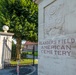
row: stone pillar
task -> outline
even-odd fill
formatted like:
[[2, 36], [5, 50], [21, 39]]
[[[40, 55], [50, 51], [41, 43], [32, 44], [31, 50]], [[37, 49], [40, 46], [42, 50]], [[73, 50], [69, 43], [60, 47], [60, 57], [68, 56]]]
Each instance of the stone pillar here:
[[4, 64], [8, 63], [7, 64], [10, 62], [11, 57], [11, 53], [12, 41], [12, 36], [15, 34], [11, 33], [7, 33], [7, 31], [3, 32], [0, 32], [0, 69], [4, 68]]
[[38, 67], [38, 75], [76, 75], [76, 0], [34, 0], [37, 4], [38, 2], [39, 8], [39, 31], [38, 36], [39, 34], [38, 39], [38, 56], [39, 54], [38, 60], [39, 58]]

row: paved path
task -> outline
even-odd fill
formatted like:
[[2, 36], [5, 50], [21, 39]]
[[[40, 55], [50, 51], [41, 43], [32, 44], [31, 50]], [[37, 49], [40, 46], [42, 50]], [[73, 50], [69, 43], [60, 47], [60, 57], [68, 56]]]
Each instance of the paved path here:
[[36, 71], [32, 74], [30, 75], [38, 75], [38, 65], [35, 65]]
[[[0, 70], [0, 75], [17, 75], [16, 70], [16, 68], [10, 68], [8, 69], [4, 69]], [[34, 71], [29, 73], [29, 70], [25, 69], [24, 67], [23, 71], [22, 69], [20, 75], [34, 75], [38, 75], [38, 65], [34, 65]], [[30, 74], [26, 74], [24, 72], [28, 73], [27, 72]], [[24, 74], [23, 74], [23, 73], [24, 73]]]

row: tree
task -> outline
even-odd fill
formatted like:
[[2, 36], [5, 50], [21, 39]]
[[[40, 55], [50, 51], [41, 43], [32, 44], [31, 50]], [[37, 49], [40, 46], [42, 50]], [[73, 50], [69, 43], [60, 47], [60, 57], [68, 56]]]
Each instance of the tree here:
[[12, 49], [11, 58], [14, 60], [16, 60], [16, 45], [12, 40]]
[[38, 13], [38, 9], [37, 5], [33, 2], [31, 1], [33, 0], [1, 0], [0, 3], [0, 22], [1, 26], [0, 29], [4, 24], [9, 26], [10, 30], [9, 28], [9, 31], [15, 33], [14, 38], [16, 38], [17, 43], [16, 46], [17, 55], [17, 59], [19, 59], [19, 56], [21, 47], [21, 43], [22, 39], [33, 41], [37, 41], [38, 40], [37, 36], [38, 28], [38, 21], [37, 23], [38, 17], [37, 19], [38, 15], [37, 17]]

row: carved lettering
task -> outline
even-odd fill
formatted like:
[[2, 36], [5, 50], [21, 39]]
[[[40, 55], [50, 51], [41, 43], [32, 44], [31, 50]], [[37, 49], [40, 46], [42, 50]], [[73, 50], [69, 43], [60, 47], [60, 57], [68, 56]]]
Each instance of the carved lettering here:
[[73, 38], [66, 38], [68, 39], [63, 38], [65, 39], [61, 39], [55, 40], [57, 39], [53, 40], [41, 41], [39, 42], [40, 48], [42, 50], [40, 50], [42, 54], [46, 54], [55, 55], [59, 55], [62, 56], [60, 55], [65, 56], [70, 56], [71, 55], [72, 45], [73, 44], [75, 44], [76, 42], [76, 40]]

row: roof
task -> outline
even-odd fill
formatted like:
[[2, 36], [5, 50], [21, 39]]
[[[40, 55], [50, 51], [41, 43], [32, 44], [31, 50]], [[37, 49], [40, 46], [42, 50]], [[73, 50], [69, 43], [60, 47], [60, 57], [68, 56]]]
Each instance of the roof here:
[[26, 41], [25, 45], [30, 45], [39, 44], [35, 42]]

